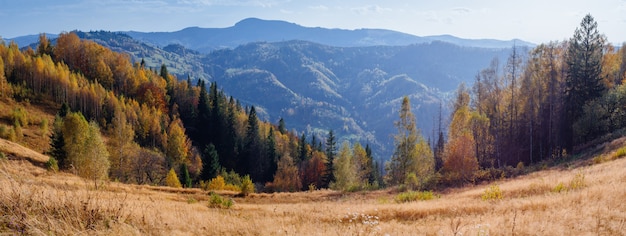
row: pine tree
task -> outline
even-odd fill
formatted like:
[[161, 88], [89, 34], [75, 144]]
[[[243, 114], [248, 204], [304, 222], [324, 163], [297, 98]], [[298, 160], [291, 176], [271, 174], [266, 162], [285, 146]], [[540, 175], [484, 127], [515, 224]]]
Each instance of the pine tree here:
[[297, 163], [299, 164], [308, 159], [308, 154], [309, 154], [307, 146], [308, 146], [307, 142], [306, 141], [306, 137], [304, 133], [303, 133], [299, 141], [299, 151]]
[[67, 158], [67, 154], [64, 149], [65, 145], [63, 134], [63, 120], [58, 114], [54, 120], [52, 132], [50, 136], [50, 149], [48, 152], [49, 155], [57, 160], [59, 169], [65, 169], [69, 168], [69, 164]]
[[586, 102], [599, 97], [605, 89], [601, 78], [602, 66], [603, 50], [605, 39], [598, 31], [597, 27], [597, 23], [589, 13], [583, 19], [579, 28], [576, 29], [573, 37], [570, 42], [567, 52], [566, 62], [569, 68], [566, 79], [565, 106], [565, 111], [566, 125], [563, 137], [566, 137], [566, 149], [570, 151], [574, 144], [574, 137], [573, 124], [583, 115], [581, 111]]
[[286, 129], [285, 122], [283, 118], [281, 117], [279, 121], [278, 131], [282, 134], [285, 134], [287, 132]]
[[182, 177], [183, 182], [182, 180], [183, 187], [187, 188], [191, 188], [192, 186], [192, 180], [191, 178], [186, 164], [183, 163], [180, 168], [180, 173]]
[[243, 156], [244, 159], [242, 164], [246, 166], [244, 173], [250, 174], [252, 178], [258, 181], [262, 181], [264, 172], [267, 166], [262, 166], [263, 162], [260, 160], [261, 156], [261, 147], [259, 129], [259, 122], [256, 113], [255, 107], [251, 106], [249, 113], [247, 127], [246, 131], [246, 135], [244, 139]]
[[269, 162], [268, 164], [268, 168], [266, 172], [266, 177], [265, 177], [267, 181], [272, 181], [273, 177], [274, 176], [277, 169], [278, 155], [276, 148], [276, 143], [274, 135], [273, 127], [270, 127], [270, 128], [266, 143], [266, 157], [265, 159]]
[[219, 161], [219, 156], [216, 150], [215, 151], [215, 146], [211, 143], [207, 145], [203, 152], [203, 161], [202, 159], [203, 166], [202, 171], [201, 178], [205, 180], [209, 180], [214, 178], [218, 175], [221, 168]]
[[326, 164], [325, 162], [326, 168], [326, 170], [323, 179], [324, 186], [319, 186], [324, 188], [328, 188], [330, 183], [334, 182], [336, 180], [334, 174], [335, 169], [334, 168], [334, 161], [336, 153], [336, 140], [334, 135], [333, 130], [329, 130], [328, 136], [326, 140], [326, 147], [325, 152], [327, 159]]

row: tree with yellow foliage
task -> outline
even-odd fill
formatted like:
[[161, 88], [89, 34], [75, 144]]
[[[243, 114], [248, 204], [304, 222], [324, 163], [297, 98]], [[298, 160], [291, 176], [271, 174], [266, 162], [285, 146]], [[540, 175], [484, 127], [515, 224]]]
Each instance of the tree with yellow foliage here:
[[472, 181], [475, 171], [478, 171], [478, 165], [475, 148], [475, 141], [472, 132], [472, 113], [469, 108], [470, 94], [462, 83], [457, 92], [457, 98], [455, 104], [455, 109], [449, 129], [447, 147], [444, 153], [444, 164], [442, 169], [444, 174], [444, 180], [449, 183], [456, 184]]

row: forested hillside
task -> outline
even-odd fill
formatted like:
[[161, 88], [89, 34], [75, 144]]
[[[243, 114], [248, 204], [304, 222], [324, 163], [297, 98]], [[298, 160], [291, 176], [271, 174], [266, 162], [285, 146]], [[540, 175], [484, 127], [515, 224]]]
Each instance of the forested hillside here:
[[[2, 99], [25, 103], [53, 103], [58, 109], [54, 123], [50, 125], [51, 135], [49, 168], [67, 170], [93, 180], [97, 184], [99, 180], [110, 179], [129, 183], [180, 186], [179, 180], [186, 187], [196, 186], [209, 187], [209, 181], [221, 173], [221, 177], [226, 177], [226, 184], [238, 189], [251, 178], [260, 187], [272, 182], [291, 182], [270, 188], [278, 190], [299, 190], [304, 186], [328, 187], [328, 181], [323, 181], [326, 156], [322, 150], [321, 141], [311, 140], [312, 145], [288, 132], [283, 121], [276, 125], [259, 121], [254, 107], [242, 107], [236, 99], [224, 96], [215, 83], [207, 85], [201, 80], [194, 86], [187, 80], [178, 81], [163, 65], [159, 71], [152, 71], [140, 63], [132, 64], [127, 56], [112, 51], [91, 41], [81, 40], [75, 33], [65, 33], [60, 35], [54, 47], [43, 34], [37, 48], [20, 51], [15, 43], [0, 44], [0, 88]], [[21, 128], [28, 125], [29, 113], [18, 107], [8, 116], [10, 125], [2, 125], [2, 137], [16, 141], [21, 141]]]

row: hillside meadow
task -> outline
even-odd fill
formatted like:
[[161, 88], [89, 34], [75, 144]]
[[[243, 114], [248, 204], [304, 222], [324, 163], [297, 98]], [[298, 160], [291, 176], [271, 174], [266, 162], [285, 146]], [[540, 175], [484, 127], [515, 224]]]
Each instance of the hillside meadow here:
[[[180, 189], [108, 182], [95, 189], [92, 183], [69, 173], [52, 173], [41, 167], [39, 156], [18, 144], [2, 140], [2, 152], [6, 154], [0, 165], [0, 234], [57, 235], [330, 235], [624, 235], [626, 230], [626, 171], [626, 158], [608, 158], [575, 162], [543, 170], [519, 177], [487, 184], [451, 189], [435, 193], [436, 197], [430, 200], [399, 203], [395, 200], [398, 193], [391, 190], [348, 193], [327, 190], [293, 193], [254, 193], [242, 198], [231, 192], [217, 192], [225, 198], [232, 198], [235, 202], [230, 208], [210, 207], [211, 197], [208, 192], [197, 189]], [[618, 147], [624, 146], [624, 138], [608, 144], [597, 157], [615, 157]]]

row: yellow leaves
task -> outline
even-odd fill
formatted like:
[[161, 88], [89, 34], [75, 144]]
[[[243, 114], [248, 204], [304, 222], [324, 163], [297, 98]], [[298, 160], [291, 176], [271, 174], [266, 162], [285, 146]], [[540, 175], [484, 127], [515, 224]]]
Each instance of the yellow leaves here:
[[168, 137], [166, 150], [166, 154], [173, 164], [176, 165], [188, 162], [188, 152], [190, 147], [190, 143], [186, 136], [185, 136], [183, 127], [181, 125], [179, 120], [174, 120], [170, 125], [168, 131]]
[[178, 178], [176, 173], [172, 167], [168, 173], [166, 177], [165, 182], [166, 186], [177, 188], [182, 188], [182, 186]]

